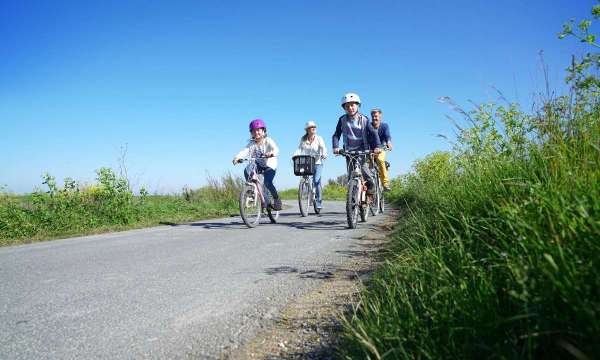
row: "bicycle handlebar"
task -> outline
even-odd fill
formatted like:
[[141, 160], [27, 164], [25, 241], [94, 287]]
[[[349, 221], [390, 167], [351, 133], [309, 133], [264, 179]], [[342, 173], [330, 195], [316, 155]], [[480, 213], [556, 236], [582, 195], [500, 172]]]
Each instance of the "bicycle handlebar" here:
[[343, 149], [339, 149], [339, 154], [344, 156], [359, 155], [363, 155], [374, 154], [374, 151], [372, 150], [363, 150], [347, 151]]
[[265, 156], [259, 156], [257, 157], [247, 157], [238, 159], [237, 163], [247, 162], [254, 161], [258, 159], [267, 159], [271, 157]]

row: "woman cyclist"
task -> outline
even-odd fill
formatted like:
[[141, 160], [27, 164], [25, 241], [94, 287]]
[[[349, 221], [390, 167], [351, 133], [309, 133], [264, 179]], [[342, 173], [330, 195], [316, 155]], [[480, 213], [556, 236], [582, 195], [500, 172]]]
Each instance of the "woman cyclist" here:
[[294, 156], [299, 155], [309, 155], [315, 157], [315, 169], [313, 176], [313, 186], [315, 190], [316, 209], [322, 209], [322, 193], [321, 178], [323, 161], [327, 156], [327, 150], [323, 138], [317, 134], [317, 124], [313, 121], [309, 121], [304, 125], [305, 133], [301, 138], [297, 149], [294, 153]]

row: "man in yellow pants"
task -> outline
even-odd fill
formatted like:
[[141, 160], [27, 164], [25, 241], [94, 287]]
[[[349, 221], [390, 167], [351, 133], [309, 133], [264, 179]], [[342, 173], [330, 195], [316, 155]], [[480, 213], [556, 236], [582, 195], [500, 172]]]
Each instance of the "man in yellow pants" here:
[[[392, 146], [391, 137], [388, 124], [382, 122], [382, 113], [381, 109], [376, 108], [371, 111], [372, 125], [378, 132], [381, 144], [384, 148], [386, 145], [389, 150], [392, 150]], [[388, 172], [387, 168], [385, 164], [385, 150], [375, 156], [375, 160], [378, 165], [379, 170], [379, 174], [385, 191], [390, 191]]]

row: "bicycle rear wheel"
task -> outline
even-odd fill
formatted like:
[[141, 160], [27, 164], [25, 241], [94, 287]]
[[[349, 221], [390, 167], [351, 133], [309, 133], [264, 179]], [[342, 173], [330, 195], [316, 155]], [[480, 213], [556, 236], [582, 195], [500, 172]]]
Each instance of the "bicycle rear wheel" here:
[[303, 178], [300, 182], [298, 190], [298, 201], [300, 212], [302, 217], [306, 217], [309, 212], [309, 206], [311, 197], [311, 193], [310, 184]]
[[359, 205], [360, 201], [359, 196], [360, 196], [359, 181], [357, 179], [349, 181], [347, 190], [346, 209], [348, 226], [352, 229], [356, 228], [358, 219]]
[[382, 195], [382, 186], [381, 181], [377, 173], [377, 169], [376, 168], [375, 183], [376, 187], [375, 189], [375, 193], [372, 200], [368, 205], [371, 215], [376, 216], [380, 211], [379, 207], [380, 201], [380, 199]]
[[257, 195], [256, 191], [255, 186], [251, 185], [245, 185], [240, 194], [239, 206], [240, 208], [240, 214], [243, 221], [248, 227], [252, 228], [258, 225], [262, 213], [260, 200]]

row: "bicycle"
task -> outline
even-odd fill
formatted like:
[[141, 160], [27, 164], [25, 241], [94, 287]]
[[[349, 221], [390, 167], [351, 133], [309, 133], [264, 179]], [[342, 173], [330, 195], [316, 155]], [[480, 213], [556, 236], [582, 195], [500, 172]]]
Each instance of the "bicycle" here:
[[[373, 204], [370, 208], [370, 213], [374, 216], [380, 213], [384, 213], [385, 209], [385, 197], [383, 189], [383, 185], [379, 173], [379, 167], [376, 161], [375, 162], [373, 158], [373, 164], [375, 176], [376, 194], [375, 192]], [[390, 163], [385, 160], [385, 165], [388, 170], [390, 166]], [[381, 150], [386, 151], [392, 151], [386, 146]]]
[[313, 181], [312, 176], [314, 175], [315, 161], [315, 157], [308, 155], [297, 155], [292, 157], [294, 165], [294, 174], [301, 177], [298, 189], [298, 201], [300, 212], [302, 217], [306, 217], [309, 213], [309, 208], [312, 203], [315, 214], [320, 214], [321, 209], [317, 207], [316, 197], [316, 193], [313, 187]]
[[261, 216], [266, 212], [267, 215], [272, 223], [276, 223], [279, 216], [279, 211], [274, 209], [269, 199], [265, 198], [265, 193], [263, 176], [257, 171], [256, 160], [264, 157], [252, 157], [240, 159], [238, 162], [240, 163], [245, 161], [250, 162], [255, 162], [249, 177], [241, 191], [239, 201], [240, 214], [243, 221], [249, 228], [255, 227], [259, 224]]
[[356, 228], [359, 214], [360, 214], [361, 222], [366, 222], [368, 218], [369, 212], [368, 208], [373, 201], [367, 195], [367, 186], [366, 181], [363, 177], [360, 162], [360, 158], [375, 153], [371, 150], [359, 151], [347, 151], [340, 149], [339, 154], [345, 156], [349, 161], [349, 166], [353, 166], [349, 179], [348, 178], [347, 190], [346, 209], [348, 226], [352, 229]]

